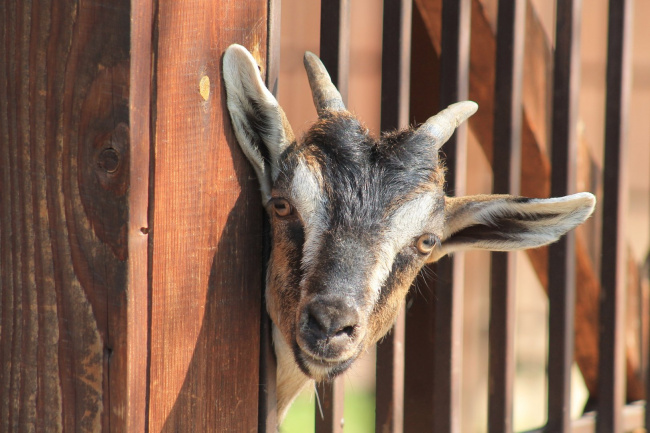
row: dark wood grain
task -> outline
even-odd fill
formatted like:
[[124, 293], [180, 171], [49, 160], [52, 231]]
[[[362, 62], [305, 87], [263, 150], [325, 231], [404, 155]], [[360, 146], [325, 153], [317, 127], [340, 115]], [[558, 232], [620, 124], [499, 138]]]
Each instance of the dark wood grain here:
[[0, 356], [0, 431], [127, 431], [130, 424], [129, 401], [133, 396], [127, 376], [129, 349], [144, 343], [127, 326], [127, 306], [130, 301], [129, 275], [129, 202], [132, 130], [129, 112], [131, 76], [130, 57], [131, 4], [127, 1], [75, 3], [44, 1], [27, 2], [5, 1], [0, 6], [0, 108], [0, 224], [1, 314]]
[[[264, 71], [266, 65], [267, 23], [267, 2], [262, 0], [231, 3], [203, 1], [159, 1], [156, 17], [157, 38], [155, 46], [153, 117], [154, 157], [151, 226], [151, 347], [148, 431], [180, 431], [251, 432], [258, 428], [260, 331], [262, 266], [262, 212], [258, 183], [232, 133], [225, 103], [221, 66], [222, 53], [233, 42], [248, 48]], [[200, 91], [200, 82], [209, 79], [209, 93]]]

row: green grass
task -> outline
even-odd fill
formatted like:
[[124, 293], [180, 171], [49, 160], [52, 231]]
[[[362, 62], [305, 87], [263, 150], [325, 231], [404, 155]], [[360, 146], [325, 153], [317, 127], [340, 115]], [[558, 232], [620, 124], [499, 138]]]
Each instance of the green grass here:
[[[375, 406], [374, 394], [369, 392], [360, 392], [347, 389], [345, 395], [344, 424], [344, 429], [345, 433], [368, 433], [374, 431]], [[315, 397], [313, 391], [303, 393], [298, 397], [289, 411], [280, 429], [280, 433], [309, 433], [314, 431], [315, 401]]]

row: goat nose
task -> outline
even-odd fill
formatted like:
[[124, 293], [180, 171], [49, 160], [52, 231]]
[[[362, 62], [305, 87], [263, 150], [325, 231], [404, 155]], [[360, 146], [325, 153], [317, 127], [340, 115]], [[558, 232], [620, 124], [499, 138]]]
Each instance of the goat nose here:
[[355, 327], [357, 323], [357, 314], [352, 308], [337, 308], [331, 305], [316, 304], [312, 303], [307, 308], [307, 326], [311, 333], [320, 339], [324, 339], [341, 336], [352, 336]]
[[351, 344], [356, 337], [359, 317], [357, 310], [342, 299], [328, 299], [318, 298], [313, 300], [306, 306], [301, 318], [301, 336], [311, 351], [320, 356], [327, 358], [335, 358]]

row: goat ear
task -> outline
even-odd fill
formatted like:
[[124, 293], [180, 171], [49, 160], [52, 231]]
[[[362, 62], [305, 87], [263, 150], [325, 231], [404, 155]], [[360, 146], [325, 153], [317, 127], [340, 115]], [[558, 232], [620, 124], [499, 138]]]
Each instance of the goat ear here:
[[589, 193], [580, 193], [564, 197], [545, 199], [532, 199], [502, 195], [485, 195], [462, 197], [446, 197], [445, 208], [445, 225], [440, 247], [435, 250], [429, 261], [435, 261], [447, 254], [458, 251], [476, 249], [499, 251], [506, 251], [539, 247], [556, 241], [561, 236], [583, 222], [592, 214], [596, 201], [595, 197]]
[[240, 45], [233, 44], [226, 51], [223, 58], [223, 74], [227, 95], [227, 104], [235, 134], [242, 149], [256, 171], [261, 187], [264, 202], [269, 200], [272, 183], [277, 179], [279, 172], [277, 163], [280, 155], [294, 140], [294, 135], [283, 111], [274, 97], [264, 84], [257, 63], [247, 49]]

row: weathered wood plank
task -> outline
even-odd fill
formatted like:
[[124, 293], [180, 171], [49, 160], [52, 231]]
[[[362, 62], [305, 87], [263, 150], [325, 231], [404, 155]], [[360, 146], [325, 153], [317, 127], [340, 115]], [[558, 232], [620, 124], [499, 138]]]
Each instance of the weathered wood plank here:
[[68, 3], [43, 0], [31, 2], [4, 1], [0, 7], [0, 59], [0, 136], [1, 222], [0, 239], [1, 299], [0, 310], [0, 431], [96, 431], [103, 430], [126, 431], [127, 425], [128, 387], [126, 369], [128, 331], [126, 327], [128, 249], [127, 244], [130, 141], [129, 94], [130, 6], [129, 1]]
[[130, 165], [128, 243], [129, 256], [127, 273], [128, 289], [125, 296], [127, 305], [126, 318], [127, 342], [127, 356], [121, 361], [129, 366], [125, 366], [127, 387], [124, 395], [120, 395], [116, 403], [125, 402], [126, 407], [115, 404], [116, 412], [126, 417], [124, 432], [146, 432], [149, 347], [149, 326], [150, 322], [149, 303], [149, 201], [151, 112], [151, 75], [153, 15], [153, 0], [139, 0], [131, 3], [130, 94], [129, 100], [130, 148]]
[[257, 429], [262, 268], [262, 211], [257, 181], [231, 132], [221, 75], [221, 58], [226, 47], [235, 41], [247, 47], [265, 69], [267, 37], [267, 1], [257, 0], [244, 2], [170, 1], [158, 2], [154, 73], [154, 153], [151, 239], [151, 347], [148, 431], [253, 431]]

